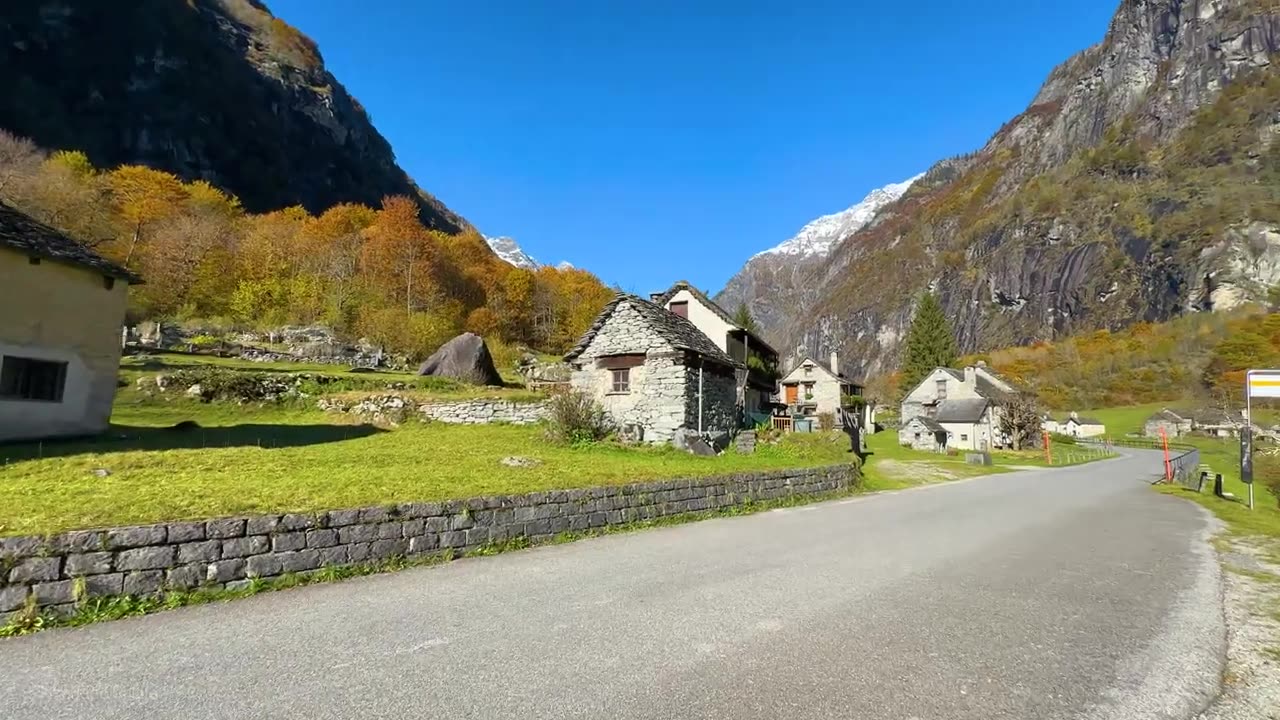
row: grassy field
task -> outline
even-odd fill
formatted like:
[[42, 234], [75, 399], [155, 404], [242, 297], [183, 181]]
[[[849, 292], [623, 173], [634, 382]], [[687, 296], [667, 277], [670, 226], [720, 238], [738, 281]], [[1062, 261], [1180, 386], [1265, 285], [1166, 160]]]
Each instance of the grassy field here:
[[[344, 417], [288, 406], [245, 406], [182, 400], [162, 404], [126, 403], [118, 405], [109, 434], [91, 441], [0, 446], [0, 535], [56, 532], [68, 529], [269, 511], [298, 511], [622, 483], [651, 479], [704, 476], [748, 470], [826, 465], [848, 461], [842, 436], [790, 436], [777, 446], [762, 445], [756, 454], [702, 458], [669, 449], [629, 448], [607, 444], [573, 447], [548, 442], [541, 427], [465, 426], [410, 423], [393, 430], [344, 422]], [[510, 455], [532, 458], [538, 465], [514, 469], [499, 462]], [[200, 428], [172, 430], [173, 423], [195, 419]]]

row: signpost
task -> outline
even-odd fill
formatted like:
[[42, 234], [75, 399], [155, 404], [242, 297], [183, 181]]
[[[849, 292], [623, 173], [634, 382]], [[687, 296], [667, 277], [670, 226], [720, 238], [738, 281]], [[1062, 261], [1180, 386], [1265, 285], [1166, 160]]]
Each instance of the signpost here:
[[1250, 510], [1254, 505], [1252, 443], [1252, 407], [1251, 402], [1253, 398], [1280, 398], [1280, 370], [1249, 370], [1246, 374], [1246, 425], [1241, 434], [1241, 451], [1240, 464], [1242, 481], [1248, 485]]

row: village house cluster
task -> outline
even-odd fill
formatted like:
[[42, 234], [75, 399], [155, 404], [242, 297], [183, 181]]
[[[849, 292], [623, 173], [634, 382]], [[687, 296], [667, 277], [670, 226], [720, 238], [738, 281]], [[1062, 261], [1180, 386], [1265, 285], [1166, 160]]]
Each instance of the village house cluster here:
[[629, 437], [652, 443], [672, 442], [681, 447], [694, 437], [709, 438], [716, 444], [725, 443], [740, 430], [766, 423], [784, 430], [841, 429], [844, 416], [853, 418], [865, 432], [874, 429], [874, 406], [863, 399], [863, 386], [838, 366], [838, 357], [833, 353], [827, 365], [802, 354], [784, 376], [779, 352], [692, 285], [683, 281], [646, 299], [626, 293], [617, 295], [566, 357], [572, 368], [571, 386], [594, 397]]

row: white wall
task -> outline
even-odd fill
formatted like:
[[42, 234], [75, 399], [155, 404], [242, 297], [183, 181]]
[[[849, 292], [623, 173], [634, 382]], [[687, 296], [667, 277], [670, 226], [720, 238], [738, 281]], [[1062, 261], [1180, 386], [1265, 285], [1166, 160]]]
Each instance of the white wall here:
[[671, 303], [688, 302], [688, 320], [712, 340], [722, 350], [728, 353], [728, 333], [736, 327], [726, 322], [712, 310], [703, 304], [699, 299], [686, 289], [681, 289], [671, 297], [666, 306], [670, 310]]
[[22, 345], [0, 342], [0, 356], [12, 356], [67, 363], [66, 380], [62, 402], [7, 399], [0, 399], [0, 440], [97, 434], [106, 429], [110, 415], [115, 386], [115, 376], [94, 377], [78, 354], [68, 349]]
[[947, 447], [961, 450], [969, 450], [990, 449], [995, 448], [990, 429], [985, 420], [980, 423], [939, 423], [949, 432]]

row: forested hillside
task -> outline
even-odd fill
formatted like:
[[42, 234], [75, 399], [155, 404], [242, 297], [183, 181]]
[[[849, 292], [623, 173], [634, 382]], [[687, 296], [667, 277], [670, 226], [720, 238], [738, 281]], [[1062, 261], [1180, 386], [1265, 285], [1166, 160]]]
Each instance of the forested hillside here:
[[474, 229], [451, 235], [424, 227], [414, 198], [387, 195], [377, 207], [343, 202], [316, 214], [296, 206], [265, 213], [248, 213], [236, 197], [203, 180], [185, 182], [173, 174], [139, 165], [96, 168], [81, 151], [45, 153], [29, 141], [0, 131], [0, 199], [94, 247], [97, 251], [141, 274], [146, 282], [130, 291], [132, 319], [165, 318], [223, 319], [244, 327], [267, 328], [284, 324], [324, 323], [350, 336], [364, 336], [391, 349], [421, 357], [465, 328], [490, 338], [556, 353], [570, 347], [613, 294], [594, 275], [578, 269], [516, 268], [498, 258]]

